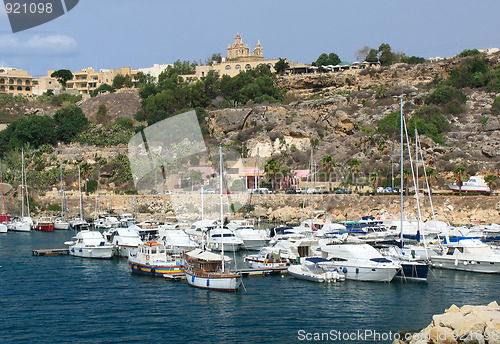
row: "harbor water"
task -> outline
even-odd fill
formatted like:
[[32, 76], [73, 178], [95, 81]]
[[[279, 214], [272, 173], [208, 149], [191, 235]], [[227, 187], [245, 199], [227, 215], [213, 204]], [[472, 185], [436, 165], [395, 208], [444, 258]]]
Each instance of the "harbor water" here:
[[441, 270], [432, 270], [428, 283], [403, 283], [399, 281], [388, 283], [375, 283], [348, 281], [338, 283], [322, 284], [293, 279], [286, 275], [243, 278], [245, 289], [237, 293], [218, 292], [192, 288], [184, 281], [173, 281], [132, 274], [126, 259], [96, 260], [65, 256], [32, 256], [33, 249], [64, 248], [63, 242], [68, 240], [76, 233], [72, 231], [50, 232], [11, 232], [0, 235], [0, 343], [263, 343], [284, 343], [313, 342], [319, 338], [324, 342], [351, 343], [391, 343], [397, 331], [425, 328], [430, 322], [432, 315], [441, 313], [453, 303], [460, 307], [466, 304], [481, 305], [499, 299], [498, 287], [500, 276]]

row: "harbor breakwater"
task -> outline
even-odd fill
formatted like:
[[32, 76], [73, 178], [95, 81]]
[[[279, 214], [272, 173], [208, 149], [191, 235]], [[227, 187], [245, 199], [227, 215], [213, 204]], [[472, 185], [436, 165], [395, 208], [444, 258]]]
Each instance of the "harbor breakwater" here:
[[[376, 195], [366, 196], [353, 194], [349, 195], [302, 195], [268, 194], [260, 195], [260, 211], [258, 195], [238, 194], [229, 196], [229, 201], [225, 204], [237, 204], [235, 217], [242, 217], [249, 208], [248, 203], [251, 202], [251, 216], [256, 217], [260, 214], [261, 218], [273, 222], [298, 223], [302, 219], [310, 216], [311, 202], [314, 202], [314, 209], [326, 211], [331, 221], [359, 220], [361, 216], [381, 214], [387, 218], [399, 218], [400, 206], [400, 195]], [[153, 215], [158, 221], [163, 221], [168, 217], [181, 217], [190, 220], [200, 218], [201, 208], [201, 196], [197, 194], [149, 195], [99, 195], [97, 205], [95, 195], [84, 196], [85, 215], [90, 218], [95, 216], [96, 207], [100, 212], [112, 209], [115, 213], [134, 212], [139, 219], [148, 219]], [[472, 195], [460, 196], [452, 194], [448, 195], [436, 195], [431, 198], [436, 219], [457, 225], [500, 223], [500, 196]], [[218, 213], [219, 195], [204, 195], [204, 208], [206, 217], [210, 216], [210, 206], [214, 213]], [[415, 196], [404, 196], [404, 204], [405, 214], [416, 215], [418, 211]], [[432, 219], [431, 204], [426, 196], [421, 202], [420, 210], [424, 221]], [[68, 195], [67, 199], [70, 216], [77, 215], [79, 204], [79, 197], [75, 195]], [[60, 204], [60, 197], [47, 195], [36, 200], [42, 209], [52, 204]]]
[[500, 307], [495, 300], [486, 306], [477, 306], [465, 305], [460, 308], [454, 305], [444, 311], [446, 313], [434, 315], [430, 324], [424, 329], [419, 332], [398, 332], [399, 338], [408, 338], [404, 340], [396, 339], [392, 344], [425, 344], [429, 343], [438, 344], [477, 343], [500, 344]]

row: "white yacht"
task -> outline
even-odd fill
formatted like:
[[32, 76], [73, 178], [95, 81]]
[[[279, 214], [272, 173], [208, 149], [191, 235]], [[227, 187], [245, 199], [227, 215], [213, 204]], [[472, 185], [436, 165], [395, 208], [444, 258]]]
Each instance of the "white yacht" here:
[[163, 243], [168, 253], [180, 253], [186, 250], [191, 250], [196, 248], [200, 246], [196, 241], [192, 240], [188, 234], [184, 230], [178, 229], [162, 229], [162, 226], [160, 226], [159, 233], [159, 241], [163, 242]]
[[346, 279], [365, 281], [369, 281], [390, 282], [401, 268], [401, 266], [384, 257], [374, 248], [367, 244], [355, 245], [357, 244], [327, 244], [325, 245], [320, 242], [323, 255], [326, 259], [331, 260], [340, 271], [345, 275]]
[[227, 228], [222, 228], [218, 227], [210, 230], [207, 234], [207, 238], [206, 243], [208, 248], [217, 251], [222, 251], [222, 245], [224, 245], [223, 250], [226, 251], [237, 251], [241, 249], [243, 242], [240, 238], [236, 237], [232, 231]]
[[19, 231], [26, 232], [31, 231], [31, 230], [34, 225], [33, 221], [31, 217], [20, 217], [12, 220], [11, 222], [5, 223], [10, 231]]
[[500, 254], [492, 249], [490, 246], [476, 239], [466, 239], [450, 243], [446, 246], [442, 255], [436, 255], [431, 257], [431, 262], [434, 267], [448, 269], [474, 272], [489, 273], [500, 273]]
[[56, 218], [53, 225], [54, 230], [68, 230], [70, 226], [70, 222], [66, 221], [60, 217], [58, 218]]
[[100, 217], [94, 221], [93, 225], [95, 229], [102, 229], [106, 230], [112, 228], [118, 228], [120, 224], [120, 222], [117, 217], [111, 216], [106, 216], [104, 217]]
[[237, 227], [233, 230], [235, 235], [243, 241], [243, 248], [250, 250], [259, 250], [268, 244], [270, 240], [270, 236], [269, 235], [268, 230], [262, 229], [257, 229], [252, 226], [240, 226], [242, 227]]
[[332, 282], [341, 281], [345, 280], [345, 276], [339, 272], [337, 267], [330, 261], [326, 259], [319, 257], [310, 257], [303, 260], [301, 264], [289, 266], [287, 270], [290, 275], [296, 278], [301, 279], [317, 282]]
[[69, 246], [69, 253], [70, 255], [88, 258], [101, 258], [108, 259], [112, 257], [113, 255], [114, 248], [112, 244], [107, 243], [103, 236], [99, 231], [95, 231], [83, 230], [76, 235], [73, 239], [74, 240], [64, 243]]
[[469, 177], [468, 181], [463, 182], [461, 188], [455, 183], [447, 185], [452, 191], [459, 192], [460, 190], [463, 192], [474, 192], [489, 193], [492, 191], [486, 183], [483, 176], [472, 176], [470, 177]]
[[119, 257], [129, 257], [130, 253], [143, 243], [138, 233], [139, 228], [135, 226], [124, 228], [113, 228], [108, 230], [103, 233], [104, 238], [110, 243], [114, 246], [115, 255]]

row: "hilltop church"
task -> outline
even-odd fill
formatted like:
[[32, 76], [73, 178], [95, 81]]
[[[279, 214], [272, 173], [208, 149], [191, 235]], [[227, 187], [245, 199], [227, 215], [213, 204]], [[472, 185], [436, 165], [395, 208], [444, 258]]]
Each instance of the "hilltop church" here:
[[[227, 75], [232, 77], [237, 75], [241, 70], [249, 70], [255, 68], [261, 64], [267, 64], [274, 73], [274, 64], [280, 60], [278, 59], [269, 59], [265, 60], [263, 57], [263, 48], [259, 40], [257, 44], [250, 55], [250, 49], [248, 45], [243, 43], [242, 37], [237, 33], [233, 44], [228, 44], [227, 53], [227, 57], [223, 58], [222, 62], [217, 64], [201, 66], [196, 66], [196, 78], [204, 78], [210, 70], [215, 70], [220, 76]], [[294, 63], [290, 62], [288, 63], [291, 65]]]

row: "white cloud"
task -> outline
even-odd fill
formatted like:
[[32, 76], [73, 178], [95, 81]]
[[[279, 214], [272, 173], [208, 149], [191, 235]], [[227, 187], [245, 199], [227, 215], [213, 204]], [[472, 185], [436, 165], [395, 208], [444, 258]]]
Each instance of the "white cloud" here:
[[78, 45], [75, 39], [64, 35], [36, 35], [26, 40], [12, 35], [4, 35], [0, 37], [0, 51], [5, 55], [58, 55], [76, 53]]

